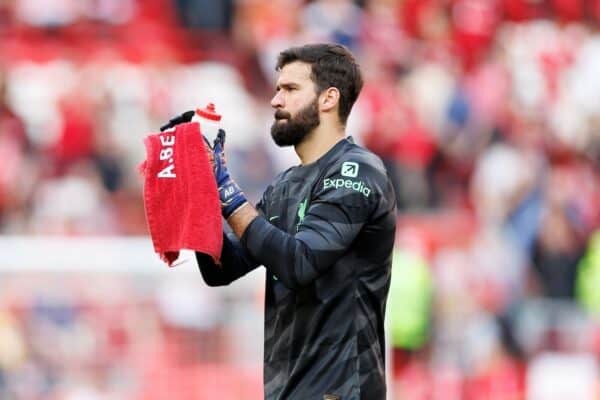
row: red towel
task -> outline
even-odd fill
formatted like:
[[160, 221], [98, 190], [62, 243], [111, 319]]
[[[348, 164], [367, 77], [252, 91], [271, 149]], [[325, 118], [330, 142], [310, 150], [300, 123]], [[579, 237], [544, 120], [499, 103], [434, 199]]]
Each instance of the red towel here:
[[177, 126], [175, 130], [150, 135], [144, 140], [147, 159], [140, 167], [144, 177], [144, 203], [147, 222], [155, 251], [160, 255], [161, 259], [171, 266], [178, 257], [180, 249], [190, 249], [210, 255], [218, 264], [222, 245], [222, 224], [220, 204], [216, 184], [198, 123], [185, 123]]

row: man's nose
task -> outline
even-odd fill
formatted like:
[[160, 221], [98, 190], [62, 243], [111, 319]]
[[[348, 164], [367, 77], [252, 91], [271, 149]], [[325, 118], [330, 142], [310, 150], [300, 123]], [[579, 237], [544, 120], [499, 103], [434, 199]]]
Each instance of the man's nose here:
[[284, 105], [283, 99], [281, 95], [281, 91], [278, 91], [273, 97], [271, 100], [271, 106], [274, 108], [282, 108]]

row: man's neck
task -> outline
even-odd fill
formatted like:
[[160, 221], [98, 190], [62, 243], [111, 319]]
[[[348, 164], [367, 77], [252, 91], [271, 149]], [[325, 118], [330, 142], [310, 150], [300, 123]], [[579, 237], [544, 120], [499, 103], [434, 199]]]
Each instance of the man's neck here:
[[295, 151], [300, 159], [302, 165], [306, 165], [315, 162], [325, 154], [341, 140], [345, 138], [344, 128], [340, 127], [337, 129], [320, 125], [308, 134], [302, 142], [295, 146]]

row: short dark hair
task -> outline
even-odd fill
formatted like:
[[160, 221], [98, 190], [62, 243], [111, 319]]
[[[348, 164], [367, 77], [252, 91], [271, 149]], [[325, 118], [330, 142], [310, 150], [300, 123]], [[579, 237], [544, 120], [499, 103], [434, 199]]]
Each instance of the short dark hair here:
[[346, 47], [338, 44], [324, 44], [310, 44], [286, 49], [279, 54], [275, 70], [281, 70], [285, 65], [297, 61], [304, 62], [311, 65], [311, 79], [316, 84], [317, 95], [330, 87], [335, 87], [340, 91], [339, 110], [338, 114], [341, 122], [345, 124], [353, 105], [358, 97], [363, 85], [363, 80], [360, 68], [353, 55]]

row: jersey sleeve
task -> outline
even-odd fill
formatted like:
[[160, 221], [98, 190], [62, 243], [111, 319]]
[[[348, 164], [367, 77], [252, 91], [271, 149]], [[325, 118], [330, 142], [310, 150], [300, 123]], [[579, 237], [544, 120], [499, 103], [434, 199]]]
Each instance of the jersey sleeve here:
[[203, 253], [196, 252], [196, 257], [201, 274], [206, 284], [210, 286], [224, 286], [238, 279], [259, 266], [246, 251], [234, 235], [223, 233], [223, 246], [221, 254], [221, 265], [214, 264], [213, 258]]
[[348, 251], [359, 233], [374, 211], [381, 205], [389, 186], [386, 173], [369, 164], [356, 161], [337, 162], [317, 183], [312, 195], [310, 203], [306, 205], [295, 234], [290, 234], [279, 229], [270, 224], [262, 217], [255, 218], [246, 230], [242, 238], [242, 242], [252, 256], [278, 278], [284, 284], [291, 289], [307, 285], [323, 273]]
[[[260, 265], [248, 252], [233, 233], [227, 233], [223, 232], [223, 246], [221, 252], [221, 265], [216, 265], [211, 256], [198, 252], [195, 253], [199, 269], [206, 284], [210, 286], [222, 286], [227, 285], [250, 272]], [[264, 211], [263, 205], [264, 203], [264, 195], [263, 198], [257, 205], [257, 209], [262, 216]]]

